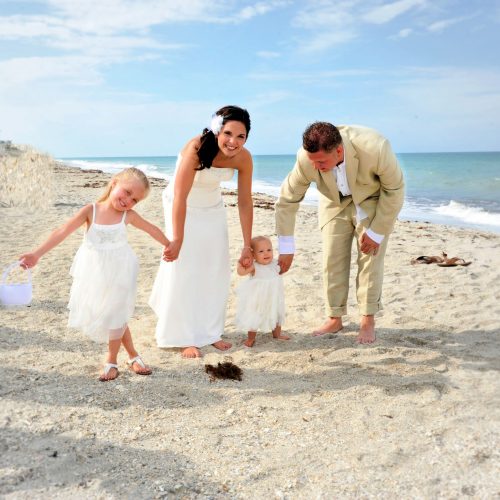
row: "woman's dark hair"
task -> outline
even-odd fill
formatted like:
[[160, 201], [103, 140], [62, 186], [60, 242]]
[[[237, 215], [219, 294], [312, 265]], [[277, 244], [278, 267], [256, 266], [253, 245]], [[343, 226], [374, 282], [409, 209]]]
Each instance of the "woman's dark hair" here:
[[[209, 129], [205, 128], [202, 133], [200, 141], [202, 142], [197, 153], [200, 161], [200, 167], [196, 170], [201, 170], [205, 168], [210, 168], [215, 157], [219, 150], [217, 142], [217, 138], [213, 132]], [[223, 117], [222, 126], [229, 121], [238, 121], [244, 124], [246, 130], [247, 138], [250, 131], [251, 125], [249, 114], [247, 110], [236, 106], [224, 106], [218, 110], [215, 114]]]
[[326, 122], [315, 122], [307, 127], [303, 134], [303, 148], [310, 153], [315, 153], [319, 151], [331, 152], [331, 151], [342, 143], [342, 138], [338, 129], [333, 124]]

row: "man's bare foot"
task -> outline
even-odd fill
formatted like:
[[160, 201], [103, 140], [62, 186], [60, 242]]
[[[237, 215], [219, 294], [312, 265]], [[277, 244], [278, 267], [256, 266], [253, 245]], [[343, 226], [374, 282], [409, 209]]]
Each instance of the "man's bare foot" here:
[[314, 336], [322, 336], [331, 333], [337, 333], [343, 329], [342, 321], [342, 317], [331, 317], [327, 320], [318, 328], [311, 334]]
[[370, 344], [376, 341], [375, 326], [375, 321], [373, 315], [363, 315], [360, 322], [360, 328], [359, 333], [356, 341], [360, 344]]
[[118, 369], [116, 363], [106, 363], [101, 374], [99, 378], [99, 381], [104, 382], [113, 380], [117, 378], [119, 374]]
[[197, 358], [202, 357], [202, 353], [197, 347], [191, 346], [183, 349], [181, 355], [184, 358]]
[[222, 341], [224, 340], [220, 340], [216, 342], [211, 345], [218, 349], [224, 351], [230, 349], [232, 346], [232, 344], [228, 342]]
[[249, 338], [245, 340], [243, 344], [247, 347], [252, 348], [255, 343], [255, 338], [251, 339]]
[[287, 336], [282, 334], [281, 331], [281, 327], [279, 324], [272, 332], [273, 339], [274, 338], [280, 340], [290, 340], [290, 337]]

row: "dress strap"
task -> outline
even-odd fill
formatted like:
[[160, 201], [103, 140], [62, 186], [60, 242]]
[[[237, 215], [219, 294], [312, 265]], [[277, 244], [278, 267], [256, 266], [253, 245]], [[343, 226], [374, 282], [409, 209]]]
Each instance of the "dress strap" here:
[[93, 224], [95, 223], [96, 211], [96, 204], [94, 203], [91, 205], [93, 206], [92, 223]]
[[124, 223], [126, 218], [126, 216], [128, 212], [129, 211], [125, 211], [122, 217], [121, 223]]

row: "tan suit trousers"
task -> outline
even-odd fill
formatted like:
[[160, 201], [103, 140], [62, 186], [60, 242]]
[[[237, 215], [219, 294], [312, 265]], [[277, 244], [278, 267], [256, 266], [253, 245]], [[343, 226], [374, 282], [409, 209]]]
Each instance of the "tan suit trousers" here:
[[358, 222], [356, 218], [356, 207], [352, 201], [334, 218], [322, 228], [324, 287], [327, 314], [331, 317], [339, 317], [347, 313], [347, 302], [349, 286], [352, 240], [356, 239], [357, 249], [357, 267], [356, 285], [357, 301], [361, 315], [372, 315], [382, 309], [381, 297], [383, 278], [384, 258], [388, 240], [388, 235], [386, 235], [379, 248], [376, 256], [363, 254], [360, 250], [360, 238], [365, 229], [369, 227], [372, 214], [368, 214], [368, 218]]

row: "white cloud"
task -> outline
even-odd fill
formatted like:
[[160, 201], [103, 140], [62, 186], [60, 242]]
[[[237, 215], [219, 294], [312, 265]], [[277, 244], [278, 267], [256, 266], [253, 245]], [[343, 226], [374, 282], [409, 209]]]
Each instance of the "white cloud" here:
[[54, 80], [60, 84], [62, 82], [71, 82], [75, 85], [94, 85], [101, 82], [101, 78], [97, 69], [100, 63], [98, 59], [80, 56], [81, 57], [39, 57], [15, 58], [5, 61], [0, 61], [0, 88], [4, 93], [8, 92], [10, 88], [15, 88], [41, 80]]
[[449, 27], [460, 22], [464, 21], [466, 19], [463, 17], [461, 18], [452, 18], [439, 21], [435, 22], [431, 24], [427, 27], [427, 30], [434, 33], [443, 31]]
[[324, 32], [313, 36], [313, 37], [300, 43], [299, 50], [302, 53], [313, 53], [325, 51], [335, 46], [341, 45], [353, 40], [357, 36], [353, 31], [347, 30], [342, 31]]
[[[305, 40], [302, 35], [299, 43], [301, 52], [308, 53], [324, 51], [349, 42], [358, 38], [366, 29], [366, 25], [379, 25], [387, 23], [397, 17], [405, 15], [410, 16], [413, 10], [427, 8], [429, 0], [400, 0], [391, 3], [379, 4], [377, 0], [343, 0], [339, 1], [317, 0], [308, 0], [307, 4], [297, 13], [292, 22], [295, 27], [309, 30], [311, 34], [309, 39]], [[405, 30], [401, 30], [399, 37], [407, 36], [413, 29], [409, 27]], [[412, 20], [406, 19], [407, 24]]]
[[397, 35], [392, 38], [406, 38], [413, 33], [413, 29], [409, 28], [404, 28], [399, 31]]
[[365, 22], [375, 24], [384, 24], [391, 21], [397, 17], [416, 7], [422, 7], [426, 5], [427, 1], [425, 0], [400, 0], [395, 2], [377, 6], [371, 9], [362, 16], [362, 18]]
[[201, 0], [192, 0], [188, 2], [184, 0], [88, 0], [84, 1], [64, 0], [49, 0], [49, 4], [54, 8], [59, 18], [65, 19], [70, 27], [81, 32], [107, 34], [111, 34], [126, 31], [144, 30], [156, 25], [167, 23], [191, 21], [210, 21], [226, 6], [227, 2], [219, 0], [208, 2]]
[[321, 28], [327, 28], [332, 29], [344, 26], [350, 25], [356, 21], [356, 10], [362, 5], [360, 0], [345, 0], [338, 2], [321, 2], [309, 1], [307, 5], [298, 12], [292, 22], [292, 26], [314, 30]]
[[287, 5], [290, 2], [284, 1], [277, 0], [273, 1], [263, 2], [258, 2], [253, 5], [244, 7], [235, 17], [235, 20], [239, 20], [244, 21], [260, 15], [263, 15], [277, 8], [280, 8]]

